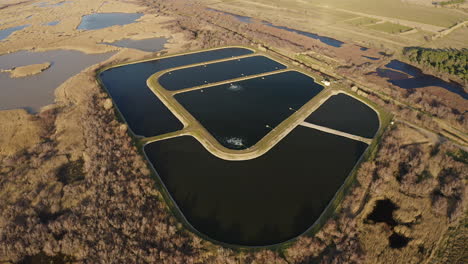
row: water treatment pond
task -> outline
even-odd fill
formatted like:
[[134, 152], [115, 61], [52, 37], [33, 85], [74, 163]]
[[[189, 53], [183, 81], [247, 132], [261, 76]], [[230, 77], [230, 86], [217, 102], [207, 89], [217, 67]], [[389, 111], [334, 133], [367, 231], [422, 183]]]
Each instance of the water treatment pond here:
[[217, 140], [221, 145], [231, 149], [245, 149], [254, 145], [279, 124], [323, 90], [323, 86], [316, 83], [311, 77], [295, 71], [290, 71], [281, 73], [225, 84], [178, 94], [174, 98], [191, 113]]
[[98, 13], [96, 14], [92, 14], [83, 16], [80, 24], [77, 29], [82, 30], [93, 30], [100, 29], [117, 25], [124, 25], [132, 23], [144, 15], [140, 13]]
[[305, 121], [314, 124], [330, 128], [351, 134], [369, 138], [373, 138], [379, 127], [379, 119], [377, 113], [370, 107], [358, 100], [350, 96], [343, 94], [339, 94], [331, 97], [307, 118]]
[[132, 64], [112, 68], [100, 73], [99, 77], [102, 82], [110, 94], [129, 126], [135, 134], [148, 137], [175, 131], [181, 129], [182, 125], [179, 120], [175, 117], [149, 88], [146, 83], [147, 79], [152, 75], [157, 72], [171, 68], [198, 63], [244, 55], [253, 53], [252, 50], [241, 48], [225, 48], [221, 49], [164, 58]]
[[200, 232], [216, 240], [228, 243], [253, 246], [268, 245], [283, 242], [299, 235], [311, 227], [326, 207], [368, 145], [361, 142], [304, 127], [297, 127], [266, 154], [256, 159], [244, 161], [228, 161], [220, 159], [207, 152], [203, 146], [192, 137], [185, 136], [152, 143], [144, 147], [145, 152], [173, 198], [191, 225]]
[[[388, 82], [392, 83], [392, 84], [404, 89], [411, 89], [427, 87], [432, 86], [440, 87], [449, 91], [455, 93], [459, 95], [466, 100], [468, 97], [468, 93], [465, 92], [462, 86], [455, 83], [447, 82], [441, 79], [434, 76], [425, 74], [419, 69], [413, 66], [403, 62], [397, 60], [393, 60], [384, 67], [388, 68], [392, 70], [378, 69], [377, 73], [380, 77], [389, 78]], [[409, 75], [405, 79], [401, 73]], [[399, 72], [399, 74], [395, 74]]]
[[54, 102], [54, 90], [69, 78], [90, 66], [108, 59], [113, 53], [89, 55], [78, 51], [62, 50], [54, 50], [56, 51], [38, 52], [32, 52], [22, 51], [0, 56], [0, 69], [7, 70], [15, 67], [48, 62], [52, 64], [50, 68], [39, 74], [20, 78], [11, 78], [8, 72], [0, 73], [0, 81], [1, 85], [0, 90], [0, 110], [20, 108], [24, 108], [32, 112], [36, 112], [43, 106], [50, 104]]
[[177, 90], [226, 80], [273, 71], [286, 68], [286, 66], [264, 56], [255, 56], [210, 64], [176, 70], [166, 73], [159, 78], [159, 82], [166, 90]]
[[151, 38], [147, 39], [136, 40], [130, 39], [125, 39], [110, 43], [101, 43], [104, 44], [119, 47], [136, 49], [149, 52], [157, 52], [162, 50], [167, 42], [167, 38]]

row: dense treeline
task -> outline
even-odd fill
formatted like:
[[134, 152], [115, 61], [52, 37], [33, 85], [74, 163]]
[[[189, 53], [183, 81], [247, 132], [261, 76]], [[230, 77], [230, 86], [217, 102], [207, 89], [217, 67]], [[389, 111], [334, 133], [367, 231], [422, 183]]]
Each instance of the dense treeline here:
[[452, 49], [448, 50], [436, 49], [431, 49], [416, 47], [409, 47], [404, 49], [404, 55], [412, 62], [418, 63], [429, 67], [435, 68], [437, 71], [454, 75], [464, 80], [468, 80], [468, 49], [456, 50]]
[[451, 5], [464, 3], [467, 0], [448, 0], [450, 1], [445, 1], [433, 2], [433, 5], [438, 6], [436, 5], [443, 6]]

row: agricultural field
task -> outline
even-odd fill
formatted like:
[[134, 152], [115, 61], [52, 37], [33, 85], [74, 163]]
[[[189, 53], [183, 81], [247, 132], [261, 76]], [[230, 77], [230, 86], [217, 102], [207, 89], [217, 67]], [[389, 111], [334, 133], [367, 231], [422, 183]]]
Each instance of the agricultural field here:
[[467, 47], [468, 39], [468, 27], [463, 27], [453, 31], [445, 36], [436, 39], [424, 45], [425, 47], [436, 48], [458, 48], [458, 49]]
[[[211, 8], [265, 20], [280, 25], [287, 25], [299, 29], [339, 39], [343, 41], [364, 42], [372, 43], [373, 47], [382, 45], [387, 48], [397, 50], [405, 46], [416, 46], [429, 45], [428, 40], [455, 25], [464, 21], [468, 20], [468, 14], [458, 10], [446, 8], [438, 8], [428, 5], [414, 4], [408, 1], [393, 0], [385, 1], [332, 0], [328, 1], [322, 0], [305, 1], [301, 0], [275, 0], [271, 1], [259, 0], [219, 1], [205, 0], [201, 1]], [[440, 43], [444, 46], [442, 39], [431, 45], [435, 47]], [[440, 39], [453, 36], [444, 34]], [[406, 32], [409, 34], [397, 35], [402, 32]]]
[[380, 20], [372, 18], [366, 17], [359, 17], [355, 19], [352, 19], [345, 21], [347, 23], [354, 26], [362, 26], [372, 24], [374, 24], [380, 21]]
[[380, 23], [368, 26], [368, 28], [374, 29], [375, 30], [384, 32], [392, 34], [396, 34], [406, 32], [412, 30], [412, 28], [410, 27], [400, 25], [388, 22], [383, 22], [385, 23]]

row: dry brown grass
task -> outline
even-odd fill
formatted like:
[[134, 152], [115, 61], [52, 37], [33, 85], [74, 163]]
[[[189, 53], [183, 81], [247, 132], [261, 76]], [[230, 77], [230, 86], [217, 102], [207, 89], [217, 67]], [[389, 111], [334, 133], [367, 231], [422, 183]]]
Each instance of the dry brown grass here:
[[42, 128], [39, 122], [36, 120], [24, 110], [20, 109], [21, 110], [14, 110], [0, 111], [0, 156], [9, 156], [21, 150], [32, 146], [40, 142], [40, 135]]
[[32, 75], [35, 75], [40, 73], [46, 70], [51, 66], [51, 62], [44, 62], [46, 63], [28, 65], [14, 68], [10, 70], [7, 71], [10, 72], [10, 77], [13, 78], [20, 78]]
[[[434, 200], [437, 192], [447, 190], [443, 185], [448, 181], [446, 173], [450, 166], [454, 166], [453, 173], [459, 173], [463, 165], [450, 159], [447, 154], [447, 149], [454, 147], [447, 145], [443, 145], [438, 152], [434, 151], [438, 146], [430, 144], [407, 145], [412, 142], [416, 142], [431, 140], [424, 135], [404, 125], [398, 124], [384, 142], [384, 151], [379, 152], [377, 162], [382, 168], [378, 169], [371, 185], [370, 198], [364, 209], [358, 217], [359, 238], [366, 253], [366, 263], [420, 263], [428, 259], [435, 248], [439, 240], [445, 233], [450, 225], [466, 207], [466, 202], [463, 197], [464, 187], [460, 189], [462, 201], [457, 210], [456, 217], [450, 207], [451, 197], [442, 198], [449, 201], [442, 207], [436, 207]], [[400, 207], [392, 213], [397, 225], [393, 227], [385, 223], [369, 223], [366, 218], [374, 208], [375, 202], [382, 199], [388, 199]], [[398, 233], [410, 238], [408, 245], [402, 248], [394, 249], [389, 246], [389, 238], [392, 233]], [[410, 175], [416, 175], [424, 171], [431, 176], [419, 178], [413, 182], [409, 179]], [[405, 155], [413, 155], [412, 161], [408, 162], [404, 161]], [[406, 167], [404, 172], [401, 171], [402, 161]], [[393, 164], [400, 164], [400, 169], [395, 169]], [[417, 159], [421, 163], [412, 163]], [[455, 190], [460, 187], [451, 187]], [[457, 184], [462, 184], [459, 179]]]
[[441, 241], [441, 242], [438, 248], [435, 252], [434, 257], [427, 263], [434, 264], [442, 263], [451, 264], [457, 264], [468, 263], [468, 246], [467, 242], [468, 234], [468, 216], [465, 215], [464, 219], [456, 226], [450, 229]]

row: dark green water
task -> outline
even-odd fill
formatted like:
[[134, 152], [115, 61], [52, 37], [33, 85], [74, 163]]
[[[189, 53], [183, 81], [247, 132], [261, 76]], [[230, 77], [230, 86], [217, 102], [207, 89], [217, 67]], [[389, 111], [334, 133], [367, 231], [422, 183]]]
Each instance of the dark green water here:
[[254, 145], [274, 128], [324, 89], [310, 77], [294, 70], [282, 73], [240, 81], [230, 84], [219, 85], [204, 89], [192, 91], [175, 95], [175, 99], [185, 107], [223, 146], [233, 149], [244, 149]]
[[101, 73], [99, 77], [112, 97], [118, 108], [126, 120], [129, 126], [135, 134], [148, 137], [175, 131], [183, 127], [179, 120], [174, 116], [148, 87], [146, 83], [147, 79], [156, 72], [175, 67], [243, 55], [254, 53], [250, 50], [241, 48], [228, 48], [196, 53], [133, 64], [112, 68]]
[[205, 150], [203, 146], [193, 138], [188, 136], [175, 138], [149, 144], [144, 149], [149, 159], [162, 179], [173, 198], [191, 225], [204, 234], [216, 240], [227, 243], [252, 246], [270, 245], [288, 240], [306, 231], [315, 222], [331, 200], [367, 146], [367, 144], [304, 127], [297, 127], [271, 150], [261, 157], [246, 161], [227, 161], [217, 158]]
[[367, 105], [354, 98], [344, 94], [339, 94], [331, 97], [307, 118], [305, 121], [314, 124], [330, 128], [344, 132], [372, 139], [379, 128], [379, 119], [377, 113]]
[[210, 64], [177, 70], [166, 73], [159, 78], [159, 83], [167, 90], [177, 90], [232, 79], [252, 75], [259, 74], [286, 68], [283, 64], [279, 63], [264, 56], [255, 56], [246, 58]]

